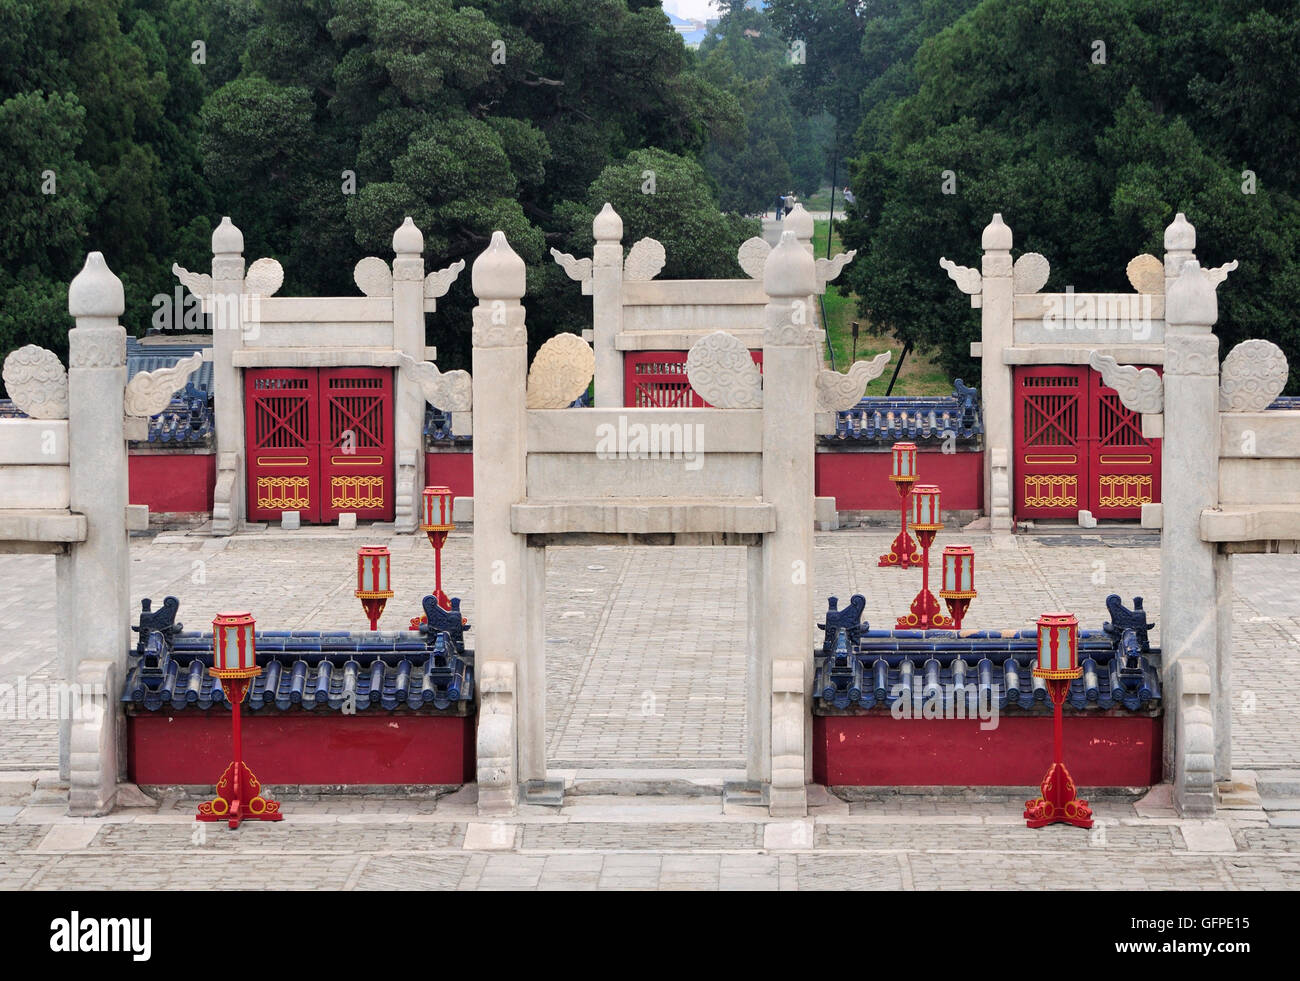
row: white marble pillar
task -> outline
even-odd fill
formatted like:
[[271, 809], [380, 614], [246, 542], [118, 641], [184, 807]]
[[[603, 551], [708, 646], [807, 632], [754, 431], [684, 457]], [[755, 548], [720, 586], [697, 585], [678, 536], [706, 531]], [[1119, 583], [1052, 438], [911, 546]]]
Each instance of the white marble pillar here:
[[1212, 701], [1215, 731], [1215, 782], [1231, 782], [1232, 764], [1232, 707], [1233, 607], [1232, 555], [1216, 549], [1214, 560], [1215, 580], [1218, 594], [1217, 611], [1217, 661], [1212, 674]]
[[[512, 665], [517, 739], [518, 780], [544, 779], [544, 678], [529, 675], [526, 624], [531, 579], [525, 538], [511, 532], [511, 506], [525, 499], [527, 338], [522, 300], [526, 287], [525, 263], [510, 247], [503, 233], [496, 231], [489, 246], [472, 266], [472, 289], [479, 302], [473, 310], [472, 342], [474, 513], [475, 653], [481, 676], [486, 677], [488, 662], [508, 662]], [[511, 769], [497, 766], [495, 774]]]
[[[413, 533], [417, 528], [424, 475], [423, 423], [425, 412], [425, 398], [419, 386], [409, 374], [395, 371], [394, 424], [394, 448], [395, 531], [402, 534]], [[418, 362], [424, 361], [425, 340], [423, 235], [408, 215], [393, 237], [393, 317], [394, 347]], [[414, 473], [410, 473], [410, 461], [414, 461]]]
[[[124, 312], [123, 283], [109, 270], [101, 253], [92, 251], [69, 289], [68, 309], [77, 324], [69, 333], [69, 449], [71, 510], [86, 516], [87, 541], [74, 545], [69, 576], [76, 609], [70, 633], [71, 652], [67, 682], [108, 686], [123, 678], [130, 635], [129, 585], [130, 573], [126, 511], [128, 500], [128, 461], [124, 422], [124, 390], [126, 382], [126, 333], [116, 319]], [[125, 776], [122, 755], [123, 719], [117, 693], [109, 691], [93, 702], [101, 716], [76, 720], [70, 732], [69, 763], [70, 791], [69, 814], [100, 815], [112, 809], [118, 779]], [[90, 693], [83, 693], [83, 703], [92, 708]], [[86, 738], [77, 738], [76, 729], [83, 730]]]
[[[1162, 509], [1160, 634], [1165, 678], [1170, 678], [1175, 665], [1183, 658], [1205, 661], [1211, 680], [1216, 670], [1214, 654], [1218, 641], [1215, 545], [1200, 540], [1200, 512], [1218, 505], [1219, 397], [1218, 340], [1210, 330], [1218, 318], [1214, 283], [1194, 259], [1187, 260], [1167, 291], [1164, 380], [1164, 436], [1162, 448]], [[1176, 745], [1177, 713], [1166, 710], [1165, 770], [1174, 780], [1174, 801], [1185, 813], [1190, 796], [1187, 747]], [[1172, 244], [1186, 244], [1186, 235]], [[1171, 236], [1167, 233], [1166, 248], [1170, 250]]]
[[[766, 261], [763, 285], [770, 300], [765, 309], [763, 397], [763, 496], [776, 510], [776, 530], [764, 537], [762, 568], [763, 603], [760, 610], [748, 612], [762, 617], [763, 679], [766, 690], [760, 694], [760, 703], [771, 705], [772, 758], [769, 772], [772, 814], [802, 814], [806, 812], [806, 781], [811, 780], [811, 714], [805, 698], [792, 699], [792, 677], [784, 668], [792, 661], [804, 666], [803, 691], [811, 690], [813, 663], [813, 551], [814, 473], [817, 351], [815, 321], [810, 299], [817, 287], [813, 256], [788, 227]], [[775, 697], [771, 685], [777, 667], [784, 688]], [[791, 757], [803, 757], [802, 772], [791, 766]], [[802, 748], [793, 739], [802, 730]], [[797, 708], [802, 719], [791, 718]]]
[[623, 222], [608, 201], [593, 222], [594, 237], [592, 282], [594, 351], [596, 360], [594, 376], [594, 403], [597, 408], [623, 407], [624, 402], [624, 374], [623, 353], [615, 348], [616, 336], [622, 331], [623, 315]]
[[[229, 535], [240, 529], [246, 518], [247, 459], [244, 404], [241, 370], [233, 365], [233, 353], [244, 346], [245, 310], [242, 296], [245, 270], [243, 233], [224, 216], [211, 239], [213, 258], [212, 262], [213, 392], [218, 467], [218, 494], [214, 504], [212, 534], [218, 536]], [[230, 499], [221, 500], [227, 486]]]
[[[984, 509], [993, 532], [1010, 532], [1015, 524], [1012, 509], [994, 508], [995, 489], [1004, 478], [1009, 499], [1014, 502], [1016, 476], [1013, 449], [1013, 369], [1003, 361], [1003, 351], [1014, 344], [1014, 294], [1011, 250], [1013, 243], [1012, 231], [1004, 222], [999, 212], [982, 233], [981, 294], [981, 395], [984, 425]], [[995, 482], [994, 465], [995, 454], [999, 463], [1005, 460], [1005, 478], [1000, 467]]]

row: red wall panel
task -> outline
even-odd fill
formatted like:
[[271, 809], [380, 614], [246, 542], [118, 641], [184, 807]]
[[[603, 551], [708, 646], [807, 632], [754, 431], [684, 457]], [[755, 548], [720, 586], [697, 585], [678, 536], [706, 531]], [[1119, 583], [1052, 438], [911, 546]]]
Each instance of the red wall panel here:
[[[474, 781], [475, 716], [357, 714], [291, 712], [242, 716], [245, 761], [262, 782], [272, 787], [288, 784], [457, 784]], [[130, 780], [142, 784], [213, 784], [231, 758], [231, 717], [228, 710], [186, 711], [170, 715], [164, 711], [127, 717]]]
[[130, 504], [146, 504], [152, 513], [177, 512], [208, 512], [212, 511], [215, 480], [215, 453], [198, 454], [176, 453], [172, 454], [130, 454], [128, 463]]
[[[829, 786], [1032, 786], [1040, 783], [1052, 762], [1053, 722], [1051, 716], [1003, 716], [996, 729], [981, 731], [979, 720], [896, 719], [886, 713], [854, 716], [814, 716], [814, 781]], [[1161, 781], [1162, 718], [1134, 715], [1104, 716], [1067, 716], [1064, 721], [1064, 759], [1078, 787], [1150, 786]]]
[[[847, 452], [817, 452], [816, 457], [816, 495], [836, 497], [837, 510], [880, 510], [899, 511], [899, 501], [895, 485], [888, 479], [891, 465], [891, 453]], [[983, 510], [983, 454], [978, 452], [943, 453], [923, 450], [918, 453], [917, 470], [922, 483], [934, 483], [941, 487], [944, 510]]]
[[454, 451], [438, 452], [426, 452], [425, 460], [426, 464], [426, 486], [445, 486], [450, 488], [454, 496], [473, 496], [473, 452]]

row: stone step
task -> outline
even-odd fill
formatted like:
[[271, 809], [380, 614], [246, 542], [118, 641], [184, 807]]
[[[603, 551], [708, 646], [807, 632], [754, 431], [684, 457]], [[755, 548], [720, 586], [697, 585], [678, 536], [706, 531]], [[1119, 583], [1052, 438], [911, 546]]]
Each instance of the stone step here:
[[1278, 811], [1300, 811], [1300, 797], [1291, 797], [1287, 798], [1262, 798], [1260, 802], [1262, 809], [1269, 812]]
[[1256, 770], [1256, 776], [1257, 788], [1260, 796], [1272, 799], [1290, 797], [1300, 797], [1300, 769], [1278, 769], [1276, 770]]

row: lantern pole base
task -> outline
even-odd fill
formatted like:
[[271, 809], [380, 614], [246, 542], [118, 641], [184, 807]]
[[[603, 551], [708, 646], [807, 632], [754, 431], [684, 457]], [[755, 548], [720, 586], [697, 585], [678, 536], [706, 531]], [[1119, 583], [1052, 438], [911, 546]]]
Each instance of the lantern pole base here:
[[878, 562], [878, 567], [898, 567], [905, 570], [920, 563], [921, 557], [916, 541], [904, 529], [895, 538], [891, 544], [889, 552], [880, 555]]
[[216, 797], [199, 805], [195, 820], [207, 822], [228, 821], [229, 827], [235, 830], [243, 820], [283, 821], [279, 802], [263, 797], [261, 783], [248, 767], [239, 759], [228, 765], [216, 785]]
[[912, 601], [909, 614], [898, 618], [896, 622], [896, 629], [948, 629], [954, 626], [954, 619], [943, 614], [937, 599], [929, 590], [923, 588]]
[[1041, 784], [1042, 796], [1026, 802], [1023, 815], [1028, 828], [1037, 828], [1056, 823], [1065, 823], [1085, 829], [1091, 828], [1094, 822], [1088, 801], [1077, 799], [1075, 784], [1063, 762], [1053, 762]]

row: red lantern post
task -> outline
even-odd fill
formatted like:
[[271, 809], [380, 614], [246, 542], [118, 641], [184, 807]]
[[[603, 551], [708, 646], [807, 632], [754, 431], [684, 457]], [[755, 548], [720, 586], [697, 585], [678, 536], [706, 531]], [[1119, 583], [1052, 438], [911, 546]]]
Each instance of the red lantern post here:
[[452, 510], [453, 500], [451, 491], [448, 487], [428, 486], [423, 490], [423, 501], [421, 530], [425, 531], [435, 552], [435, 566], [436, 580], [434, 596], [444, 609], [450, 609], [450, 601], [441, 588], [441, 551], [448, 535], [454, 526], [452, 519]]
[[388, 548], [381, 546], [364, 546], [358, 549], [357, 562], [357, 588], [354, 595], [360, 600], [372, 631], [378, 629], [378, 621], [386, 605], [387, 599], [394, 595], [391, 589], [391, 558]]
[[966, 545], [951, 545], [945, 547], [942, 556], [942, 584], [938, 595], [944, 599], [952, 618], [954, 629], [961, 629], [965, 613], [971, 602], [977, 595], [974, 583], [974, 548]]
[[1075, 785], [1063, 761], [1063, 706], [1071, 681], [1083, 674], [1078, 659], [1078, 621], [1073, 615], [1067, 613], [1043, 614], [1037, 622], [1038, 634], [1037, 662], [1032, 675], [1045, 679], [1054, 708], [1054, 759], [1041, 784], [1041, 797], [1026, 802], [1024, 816], [1028, 827], [1035, 828], [1058, 822], [1089, 829], [1093, 826], [1092, 812], [1087, 802], [1077, 798]]
[[897, 619], [896, 626], [900, 629], [923, 629], [952, 627], [952, 619], [941, 614], [938, 601], [928, 587], [929, 575], [929, 551], [937, 532], [943, 527], [940, 505], [940, 489], [933, 485], [917, 485], [912, 491], [912, 525], [922, 548], [921, 564], [923, 575], [921, 590], [912, 602], [909, 614]]
[[906, 569], [917, 563], [920, 558], [916, 543], [908, 533], [908, 501], [912, 486], [917, 478], [917, 448], [915, 443], [909, 442], [894, 443], [891, 452], [891, 473], [889, 479], [895, 483], [900, 500], [901, 531], [891, 544], [889, 552], [881, 555], [878, 562], [879, 567], [897, 566]]
[[234, 758], [217, 781], [215, 798], [199, 804], [196, 820], [208, 822], [227, 820], [230, 828], [237, 828], [243, 820], [280, 821], [283, 817], [279, 803], [263, 796], [261, 783], [243, 761], [240, 707], [253, 678], [260, 673], [256, 660], [254, 617], [248, 612], [219, 613], [213, 620], [213, 666], [210, 673], [226, 683], [232, 708], [233, 748]]

